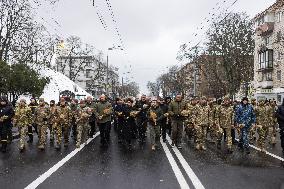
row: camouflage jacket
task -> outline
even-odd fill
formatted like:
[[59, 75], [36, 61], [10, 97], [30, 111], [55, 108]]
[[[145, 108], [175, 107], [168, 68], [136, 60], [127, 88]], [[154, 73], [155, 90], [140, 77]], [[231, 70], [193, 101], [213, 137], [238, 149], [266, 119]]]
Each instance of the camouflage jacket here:
[[196, 118], [195, 121], [195, 125], [208, 125], [209, 123], [209, 107], [206, 105], [198, 105]]
[[50, 124], [55, 124], [57, 117], [57, 108], [58, 107], [54, 106], [49, 108], [50, 110]]
[[72, 118], [72, 114], [71, 110], [69, 106], [65, 105], [66, 106], [58, 106], [56, 110], [57, 114], [57, 118], [56, 123], [62, 125], [67, 125], [71, 124]]
[[77, 108], [75, 116], [76, 120], [76, 123], [79, 124], [88, 124], [89, 122], [90, 117], [92, 112], [91, 112], [89, 107], [84, 107], [86, 108]]
[[30, 125], [32, 122], [32, 112], [31, 108], [27, 107], [29, 106], [21, 107], [18, 106], [15, 111], [15, 114], [13, 120], [14, 118], [14, 124], [15, 126], [24, 127]]
[[197, 117], [198, 113], [198, 107], [199, 109], [198, 105], [196, 105], [188, 104], [187, 107], [188, 118], [186, 122], [190, 123], [194, 123], [197, 121], [195, 121]]
[[39, 125], [48, 124], [49, 124], [50, 114], [50, 112], [49, 107], [45, 106], [38, 106], [35, 110], [34, 119], [35, 123]]
[[219, 106], [216, 111], [216, 124], [219, 124], [222, 128], [231, 127], [229, 126], [234, 125], [234, 110], [233, 106], [228, 105], [224, 105], [224, 104], [220, 106]]

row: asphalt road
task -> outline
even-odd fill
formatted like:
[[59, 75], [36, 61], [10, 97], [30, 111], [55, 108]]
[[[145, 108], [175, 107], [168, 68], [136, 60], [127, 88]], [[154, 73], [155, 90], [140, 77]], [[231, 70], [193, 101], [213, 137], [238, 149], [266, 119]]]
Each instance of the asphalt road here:
[[[168, 142], [161, 145], [157, 151], [153, 152], [150, 148], [149, 140], [142, 146], [135, 142], [131, 151], [127, 149], [122, 145], [118, 144], [116, 134], [112, 131], [111, 144], [108, 149], [101, 149], [99, 146], [99, 136], [96, 137], [80, 149], [75, 150], [75, 146], [72, 142], [68, 148], [62, 148], [61, 151], [56, 151], [50, 143], [45, 151], [39, 151], [36, 147], [36, 139], [33, 145], [29, 145], [24, 153], [19, 153], [18, 148], [18, 141], [15, 139], [9, 148], [9, 152], [5, 154], [0, 154], [0, 188], [6, 189], [33, 188], [66, 188], [75, 189], [79, 188], [86, 189], [90, 188], [139, 189], [167, 189], [184, 188], [231, 189], [248, 189], [252, 188], [263, 189], [278, 189], [284, 186], [284, 169], [282, 161], [266, 154], [262, 154], [253, 149], [251, 154], [247, 155], [235, 149], [234, 153], [227, 156], [225, 150], [217, 150], [212, 144], [208, 144], [208, 149], [204, 152], [196, 152], [192, 143], [184, 142], [181, 150], [171, 148]], [[281, 152], [278, 140], [276, 147], [267, 150], [280, 157], [281, 157]]]

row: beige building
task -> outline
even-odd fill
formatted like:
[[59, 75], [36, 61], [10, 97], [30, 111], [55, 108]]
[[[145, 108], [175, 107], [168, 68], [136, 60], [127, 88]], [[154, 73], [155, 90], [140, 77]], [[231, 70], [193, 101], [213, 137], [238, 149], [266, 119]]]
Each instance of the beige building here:
[[279, 105], [284, 97], [284, 34], [284, 0], [277, 0], [275, 3], [264, 11], [257, 15], [254, 19], [256, 27], [255, 34], [255, 45], [254, 82], [255, 96], [257, 99], [264, 98], [271, 99], [275, 99]]

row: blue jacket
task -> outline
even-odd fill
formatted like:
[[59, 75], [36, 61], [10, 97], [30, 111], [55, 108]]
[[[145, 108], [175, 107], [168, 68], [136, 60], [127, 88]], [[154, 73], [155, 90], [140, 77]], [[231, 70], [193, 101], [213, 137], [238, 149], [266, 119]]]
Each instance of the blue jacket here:
[[250, 124], [255, 124], [256, 120], [256, 117], [254, 111], [253, 106], [249, 104], [245, 105], [243, 104], [239, 104], [241, 105], [237, 106], [235, 114], [235, 120], [237, 124], [243, 124], [248, 128], [252, 125]]

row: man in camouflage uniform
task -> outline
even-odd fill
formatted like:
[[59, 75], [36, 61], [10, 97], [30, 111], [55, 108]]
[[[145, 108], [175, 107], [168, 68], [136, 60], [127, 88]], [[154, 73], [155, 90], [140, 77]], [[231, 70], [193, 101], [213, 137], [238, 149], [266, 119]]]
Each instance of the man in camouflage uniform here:
[[[34, 119], [31, 124], [28, 127], [28, 134], [29, 138], [28, 143], [33, 143], [33, 128], [34, 128], [37, 135], [39, 135], [38, 129], [36, 123], [35, 125]], [[38, 104], [35, 98], [31, 98], [30, 101], [30, 102], [29, 106], [32, 112], [32, 115], [34, 118], [35, 110], [38, 106]]]
[[55, 145], [56, 150], [57, 149], [60, 149], [62, 140], [61, 135], [61, 134], [63, 130], [64, 143], [64, 147], [67, 147], [69, 142], [70, 127], [71, 125], [72, 117], [72, 113], [70, 108], [64, 98], [62, 98], [61, 97], [59, 106], [57, 108], [57, 114], [56, 129], [57, 141]]
[[216, 128], [216, 113], [217, 107], [214, 103], [213, 99], [211, 98], [208, 99], [208, 100], [209, 116], [208, 114], [209, 118], [208, 129], [207, 133], [211, 134], [210, 135], [210, 142], [215, 143], [216, 143], [217, 139], [217, 134], [218, 130]]
[[81, 143], [83, 143], [87, 141], [90, 128], [89, 121], [89, 119], [92, 113], [92, 109], [88, 107], [87, 108], [84, 100], [81, 100], [80, 102], [80, 106], [76, 111], [76, 116], [75, 114], [76, 120], [77, 130], [76, 134], [77, 133], [76, 147], [79, 148], [80, 148]]
[[49, 125], [50, 111], [48, 106], [46, 106], [46, 104], [43, 98], [40, 98], [39, 101], [39, 105], [35, 110], [35, 124], [37, 124], [39, 135], [39, 144], [38, 148], [42, 150], [46, 149], [45, 148], [46, 142], [46, 135], [47, 129]]
[[277, 105], [275, 101], [271, 101], [270, 103], [271, 109], [271, 111], [269, 111], [270, 117], [271, 119], [270, 124], [271, 122], [270, 128], [271, 126], [271, 135], [270, 135], [271, 137], [269, 141], [273, 146], [276, 145], [276, 138], [277, 128], [276, 130], [277, 122], [276, 112], [277, 110]]
[[[249, 132], [249, 139], [251, 144], [253, 144], [253, 143], [256, 139], [256, 131], [257, 133], [256, 127], [252, 127]], [[255, 98], [252, 98], [251, 100], [251, 104], [254, 109], [257, 107], [257, 102]]]
[[197, 98], [193, 98], [189, 104], [187, 106], [187, 119], [185, 121], [185, 132], [187, 136], [189, 141], [193, 138], [192, 137], [196, 136], [194, 128], [194, 124], [196, 119], [196, 117], [198, 113], [198, 109]]
[[257, 141], [258, 145], [258, 147], [262, 150], [260, 151], [265, 151], [265, 144], [267, 136], [269, 126], [268, 128], [268, 125], [270, 120], [268, 116], [269, 107], [266, 106], [264, 100], [260, 98], [258, 106], [255, 108], [256, 122], [256, 126], [259, 137]]
[[49, 127], [47, 128], [49, 128], [50, 136], [50, 142], [53, 143], [54, 141], [54, 129], [53, 127], [55, 120], [56, 107], [55, 102], [54, 100], [51, 100], [49, 105], [50, 113]]
[[267, 122], [266, 126], [268, 127], [267, 130], [266, 135], [268, 139], [270, 144], [274, 144], [275, 146], [276, 141], [275, 141], [276, 139], [274, 135], [274, 133], [276, 122], [276, 111], [275, 107], [273, 107], [271, 102], [267, 101], [265, 101], [265, 105], [267, 109]]
[[19, 148], [21, 152], [25, 149], [25, 143], [28, 127], [32, 122], [32, 114], [31, 110], [26, 104], [26, 100], [22, 99], [21, 99], [15, 111], [15, 115], [13, 119], [14, 125], [15, 126], [17, 126], [19, 131], [20, 137], [19, 144]]
[[170, 103], [169, 106], [168, 112], [171, 117], [172, 123], [172, 147], [177, 146], [178, 148], [182, 148], [181, 145], [182, 133], [183, 129], [183, 125], [185, 113], [187, 108], [186, 107], [186, 103], [182, 100], [182, 96], [180, 94], [176, 95], [176, 96], [175, 100]]
[[77, 130], [76, 115], [79, 108], [78, 101], [77, 99], [72, 99], [71, 102], [70, 107], [72, 116], [71, 121], [72, 136], [75, 142], [77, 141]]
[[194, 125], [195, 126], [196, 136], [196, 149], [199, 150], [206, 150], [205, 143], [206, 138], [206, 134], [209, 122], [209, 108], [207, 105], [207, 101], [206, 97], [202, 97], [200, 103], [199, 107], [198, 105], [197, 113]]
[[219, 150], [221, 147], [221, 143], [224, 131], [228, 135], [226, 136], [227, 148], [228, 153], [232, 153], [232, 141], [231, 130], [234, 125], [234, 108], [230, 105], [230, 101], [229, 97], [225, 97], [224, 100], [223, 104], [217, 109], [216, 114], [216, 126], [217, 124], [216, 130], [218, 134], [218, 138], [217, 147]]

